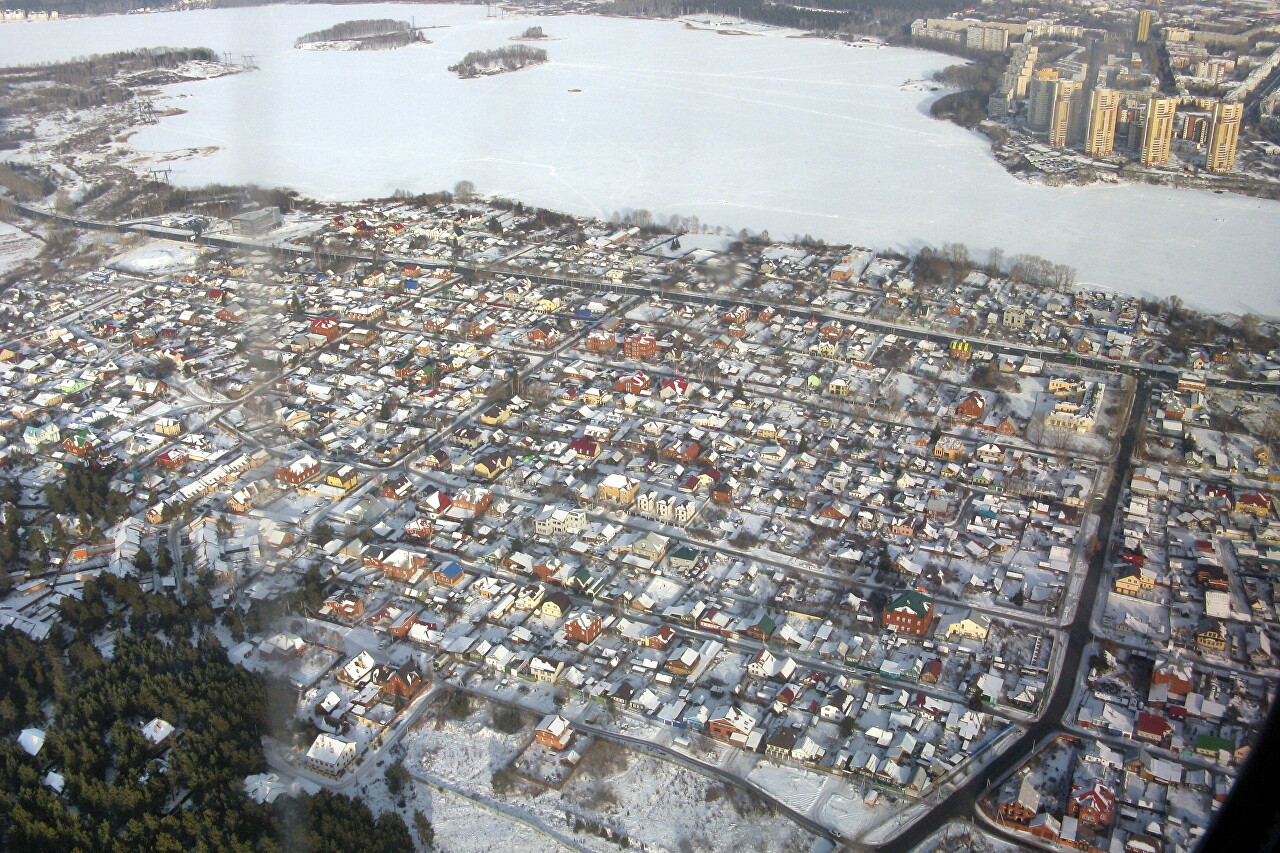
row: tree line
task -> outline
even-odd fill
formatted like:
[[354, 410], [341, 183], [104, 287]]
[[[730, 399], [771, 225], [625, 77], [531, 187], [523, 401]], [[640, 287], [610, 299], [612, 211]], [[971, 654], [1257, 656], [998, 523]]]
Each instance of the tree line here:
[[543, 49], [521, 44], [483, 51], [471, 51], [459, 63], [449, 66], [448, 70], [466, 78], [487, 74], [513, 71], [532, 65], [546, 62], [548, 58], [547, 52]]
[[967, 128], [974, 128], [987, 118], [987, 103], [990, 96], [995, 90], [1008, 63], [1008, 58], [1001, 54], [975, 52], [973, 62], [948, 66], [934, 74], [934, 80], [961, 91], [949, 93], [935, 101], [930, 107], [931, 113], [935, 118], [946, 119]]
[[315, 43], [337, 41], [359, 41], [361, 49], [374, 49], [404, 46], [419, 38], [409, 22], [387, 19], [362, 19], [339, 23], [331, 27], [306, 34], [296, 39], [294, 47], [300, 47]]
[[125, 81], [118, 80], [121, 76], [142, 72], [171, 69], [193, 60], [216, 61], [218, 57], [209, 48], [154, 48], [93, 55], [62, 62], [8, 67], [0, 69], [0, 89], [5, 95], [0, 101], [0, 118], [30, 113], [43, 113], [66, 109], [82, 109], [131, 100], [135, 94]]
[[757, 0], [614, 0], [600, 10], [604, 13], [635, 16], [668, 18], [699, 14], [740, 17], [746, 20], [777, 26], [830, 34], [853, 34], [880, 35], [892, 40], [906, 41], [906, 28], [912, 20], [922, 17], [942, 17], [964, 7], [953, 0], [823, 0], [796, 5]]

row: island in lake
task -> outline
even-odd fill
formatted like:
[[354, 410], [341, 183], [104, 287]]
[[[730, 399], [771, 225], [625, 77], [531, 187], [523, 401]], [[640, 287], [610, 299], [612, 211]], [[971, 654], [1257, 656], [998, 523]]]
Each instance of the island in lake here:
[[318, 50], [383, 50], [400, 48], [416, 42], [426, 43], [420, 32], [408, 22], [386, 19], [363, 19], [340, 23], [328, 28], [303, 35], [295, 41], [294, 48]]
[[471, 51], [459, 63], [449, 66], [449, 70], [464, 79], [516, 71], [529, 66], [545, 63], [549, 57], [545, 50], [521, 44], [485, 51]]

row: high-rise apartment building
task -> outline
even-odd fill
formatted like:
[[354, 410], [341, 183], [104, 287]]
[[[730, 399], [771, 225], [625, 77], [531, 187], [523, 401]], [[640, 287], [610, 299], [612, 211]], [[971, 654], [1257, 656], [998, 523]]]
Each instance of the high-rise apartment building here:
[[1023, 99], [1027, 97], [1028, 89], [1038, 57], [1038, 46], [1031, 44], [1019, 44], [1014, 47], [1002, 79], [1002, 87], [1011, 93], [1014, 99]]
[[1168, 164], [1177, 103], [1177, 99], [1171, 98], [1152, 97], [1148, 101], [1141, 150], [1141, 162], [1143, 166], [1161, 166]]
[[1082, 97], [1083, 83], [1073, 80], [1059, 80], [1052, 118], [1048, 132], [1048, 141], [1050, 145], [1060, 148], [1066, 148], [1076, 135], [1074, 130], [1078, 123], [1079, 108]]
[[1149, 41], [1153, 14], [1152, 10], [1144, 9], [1139, 12], [1137, 24], [1136, 41], [1139, 43], [1146, 43]]
[[1008, 27], [997, 24], [979, 24], [975, 23], [965, 30], [965, 45], [967, 49], [1002, 53], [1007, 50], [1009, 38]]
[[1209, 131], [1206, 158], [1206, 169], [1211, 172], [1218, 173], [1230, 172], [1234, 169], [1239, 131], [1243, 114], [1243, 104], [1238, 102], [1219, 102], [1214, 105], [1212, 115], [1212, 123]]
[[1096, 88], [1091, 95], [1085, 142], [1085, 153], [1092, 157], [1108, 157], [1113, 153], [1118, 111], [1121, 98], [1120, 91], [1104, 88]]
[[1043, 69], [1034, 73], [1029, 88], [1027, 115], [1027, 129], [1035, 133], [1048, 133], [1053, 122], [1058, 93], [1059, 77], [1058, 73], [1051, 69]]
[[988, 104], [988, 114], [994, 118], [1002, 118], [1013, 112], [1014, 102], [1025, 99], [1038, 54], [1037, 46], [1023, 43], [1013, 46], [1008, 63], [997, 88], [990, 97]]

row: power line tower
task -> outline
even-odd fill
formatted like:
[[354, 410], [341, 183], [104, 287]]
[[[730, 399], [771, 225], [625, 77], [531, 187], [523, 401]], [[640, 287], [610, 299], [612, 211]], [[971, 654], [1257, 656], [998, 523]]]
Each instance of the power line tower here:
[[241, 65], [247, 70], [259, 70], [259, 67], [256, 62], [256, 55], [250, 54], [244, 54], [241, 58], [242, 60]]
[[158, 182], [167, 183], [172, 183], [169, 179], [171, 174], [172, 168], [149, 168], [148, 171], [152, 180]]

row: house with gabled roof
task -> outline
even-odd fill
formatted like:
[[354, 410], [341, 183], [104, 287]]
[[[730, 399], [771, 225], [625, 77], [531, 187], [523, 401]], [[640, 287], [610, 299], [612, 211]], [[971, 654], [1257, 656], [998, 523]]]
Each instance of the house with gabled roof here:
[[926, 636], [930, 631], [934, 618], [934, 601], [919, 590], [912, 589], [901, 593], [886, 606], [882, 616], [882, 625], [887, 630], [917, 636]]
[[740, 709], [730, 706], [723, 706], [712, 713], [706, 724], [706, 729], [708, 736], [721, 741], [740, 744], [745, 742], [755, 729], [758, 723], [755, 717]]
[[1116, 801], [1115, 790], [1096, 780], [1090, 787], [1075, 786], [1067, 807], [1067, 814], [1078, 819], [1080, 823], [1094, 827], [1104, 827], [1110, 825], [1114, 817]]
[[1028, 826], [1039, 810], [1041, 802], [1041, 797], [1040, 793], [1027, 777], [1021, 780], [1016, 796], [1011, 799], [1000, 803], [998, 807], [998, 815], [1003, 822]]
[[535, 739], [538, 743], [557, 751], [562, 751], [568, 747], [573, 737], [573, 732], [568, 720], [555, 714], [545, 716], [535, 730]]

